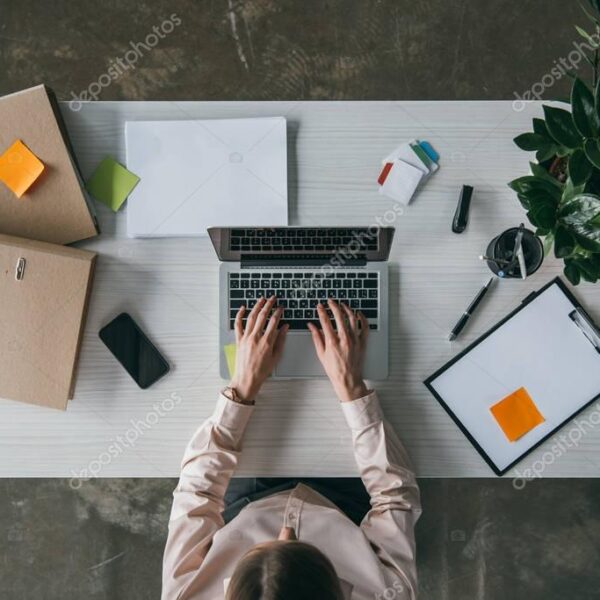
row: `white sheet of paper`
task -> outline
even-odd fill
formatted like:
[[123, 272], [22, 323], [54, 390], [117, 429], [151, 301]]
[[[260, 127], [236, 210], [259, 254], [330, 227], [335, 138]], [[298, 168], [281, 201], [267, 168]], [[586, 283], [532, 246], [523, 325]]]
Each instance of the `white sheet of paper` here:
[[127, 229], [129, 237], [204, 236], [208, 226], [283, 226], [288, 224], [287, 187], [287, 146], [286, 121], [284, 117], [185, 121], [129, 121], [125, 128], [127, 167], [142, 179], [128, 199], [127, 212]]
[[422, 171], [401, 160], [395, 160], [391, 169], [383, 184], [379, 189], [380, 193], [403, 204], [408, 205], [424, 175]]

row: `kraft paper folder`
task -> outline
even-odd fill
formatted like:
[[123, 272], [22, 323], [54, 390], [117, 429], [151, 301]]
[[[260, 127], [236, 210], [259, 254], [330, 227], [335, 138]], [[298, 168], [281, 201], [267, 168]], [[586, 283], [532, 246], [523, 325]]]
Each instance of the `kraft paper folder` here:
[[35, 87], [0, 98], [0, 154], [6, 151], [16, 140], [20, 140], [44, 165], [44, 170], [26, 192], [19, 199], [4, 183], [0, 182], [0, 233], [60, 244], [67, 244], [95, 236], [98, 232], [93, 203], [87, 195], [61, 114], [58, 104], [51, 90], [43, 85]]
[[[598, 329], [560, 278], [556, 278], [540, 290], [527, 297], [518, 308], [424, 382], [432, 393], [497, 475], [503, 475], [524, 457], [553, 435], [572, 418], [600, 397], [600, 357]], [[524, 387], [544, 420], [514, 441], [509, 440], [489, 409], [506, 397], [514, 394]], [[580, 318], [582, 314], [589, 327], [587, 332]]]
[[88, 251], [0, 234], [0, 295], [2, 306], [0, 318], [0, 397], [64, 410], [73, 394], [76, 367], [91, 287], [96, 255]]

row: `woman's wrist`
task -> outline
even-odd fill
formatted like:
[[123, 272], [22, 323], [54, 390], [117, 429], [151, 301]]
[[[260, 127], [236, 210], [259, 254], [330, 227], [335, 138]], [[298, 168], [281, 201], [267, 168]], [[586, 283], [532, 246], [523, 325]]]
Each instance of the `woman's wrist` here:
[[368, 391], [367, 387], [362, 379], [353, 378], [349, 378], [334, 383], [334, 389], [340, 402], [349, 402], [358, 399], [367, 395]]
[[260, 389], [261, 385], [251, 379], [239, 378], [234, 377], [229, 385], [235, 389], [238, 396], [243, 402], [253, 402]]

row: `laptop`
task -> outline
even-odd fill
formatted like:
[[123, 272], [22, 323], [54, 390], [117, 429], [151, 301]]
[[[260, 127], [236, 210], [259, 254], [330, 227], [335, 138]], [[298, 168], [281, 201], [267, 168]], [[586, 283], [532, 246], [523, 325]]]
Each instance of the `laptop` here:
[[[366, 379], [385, 379], [388, 375], [388, 259], [395, 228], [371, 227], [339, 227], [209, 228], [208, 232], [221, 263], [219, 290], [220, 314], [220, 348], [235, 341], [234, 322], [236, 314], [243, 304], [250, 310], [260, 297], [277, 296], [277, 305], [283, 308], [283, 321], [290, 326], [283, 355], [273, 374], [273, 378], [303, 378], [324, 377], [325, 373], [316, 355], [307, 322], [318, 323], [317, 304], [331, 298], [348, 305], [351, 309], [362, 311], [369, 321], [369, 340], [363, 374]], [[225, 379], [229, 378], [225, 355], [220, 351], [220, 375]]]

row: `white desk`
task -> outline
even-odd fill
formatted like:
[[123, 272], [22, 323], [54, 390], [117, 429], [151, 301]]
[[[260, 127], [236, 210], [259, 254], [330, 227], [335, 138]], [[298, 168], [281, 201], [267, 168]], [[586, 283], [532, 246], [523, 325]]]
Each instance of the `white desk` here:
[[[384, 410], [410, 451], [420, 477], [494, 476], [488, 467], [422, 384], [422, 380], [517, 304], [528, 293], [561, 272], [560, 262], [548, 258], [540, 271], [528, 281], [501, 281], [459, 340], [451, 345], [446, 334], [489, 273], [478, 259], [491, 237], [525, 219], [514, 193], [505, 184], [528, 170], [528, 156], [513, 145], [512, 137], [530, 129], [530, 117], [542, 113], [538, 103], [516, 113], [509, 102], [97, 102], [73, 113], [65, 103], [62, 107], [85, 177], [107, 153], [124, 162], [123, 122], [133, 119], [177, 119], [285, 115], [289, 121], [290, 217], [291, 224], [368, 225], [387, 211], [391, 202], [377, 193], [376, 179], [382, 158], [398, 143], [416, 137], [429, 140], [441, 154], [441, 168], [409, 209], [393, 223], [397, 231], [391, 257], [391, 379], [377, 384]], [[65, 414], [9, 401], [0, 401], [0, 476], [70, 477], [91, 466], [102, 477], [176, 477], [183, 449], [198, 424], [210, 414], [221, 386], [217, 365], [218, 264], [208, 239], [129, 240], [126, 236], [125, 210], [115, 215], [99, 205], [102, 236], [80, 245], [100, 253], [92, 300], [83, 343], [75, 397]], [[264, 390], [248, 430], [239, 475], [288, 476], [355, 475], [348, 432], [327, 381], [270, 382]], [[99, 328], [123, 309], [131, 312], [173, 365], [171, 374], [146, 392], [138, 389], [97, 338]], [[584, 434], [576, 447], [548, 461], [543, 476], [600, 476], [600, 429], [600, 425]], [[468, 230], [462, 235], [452, 234], [450, 228], [461, 184], [472, 184], [475, 191]], [[576, 291], [595, 317], [600, 317], [600, 286], [581, 285]], [[522, 463], [525, 469], [552, 447], [551, 441]], [[162, 402], [174, 392], [180, 400], [174, 405]], [[591, 407], [579, 420], [600, 409], [600, 405]]]

